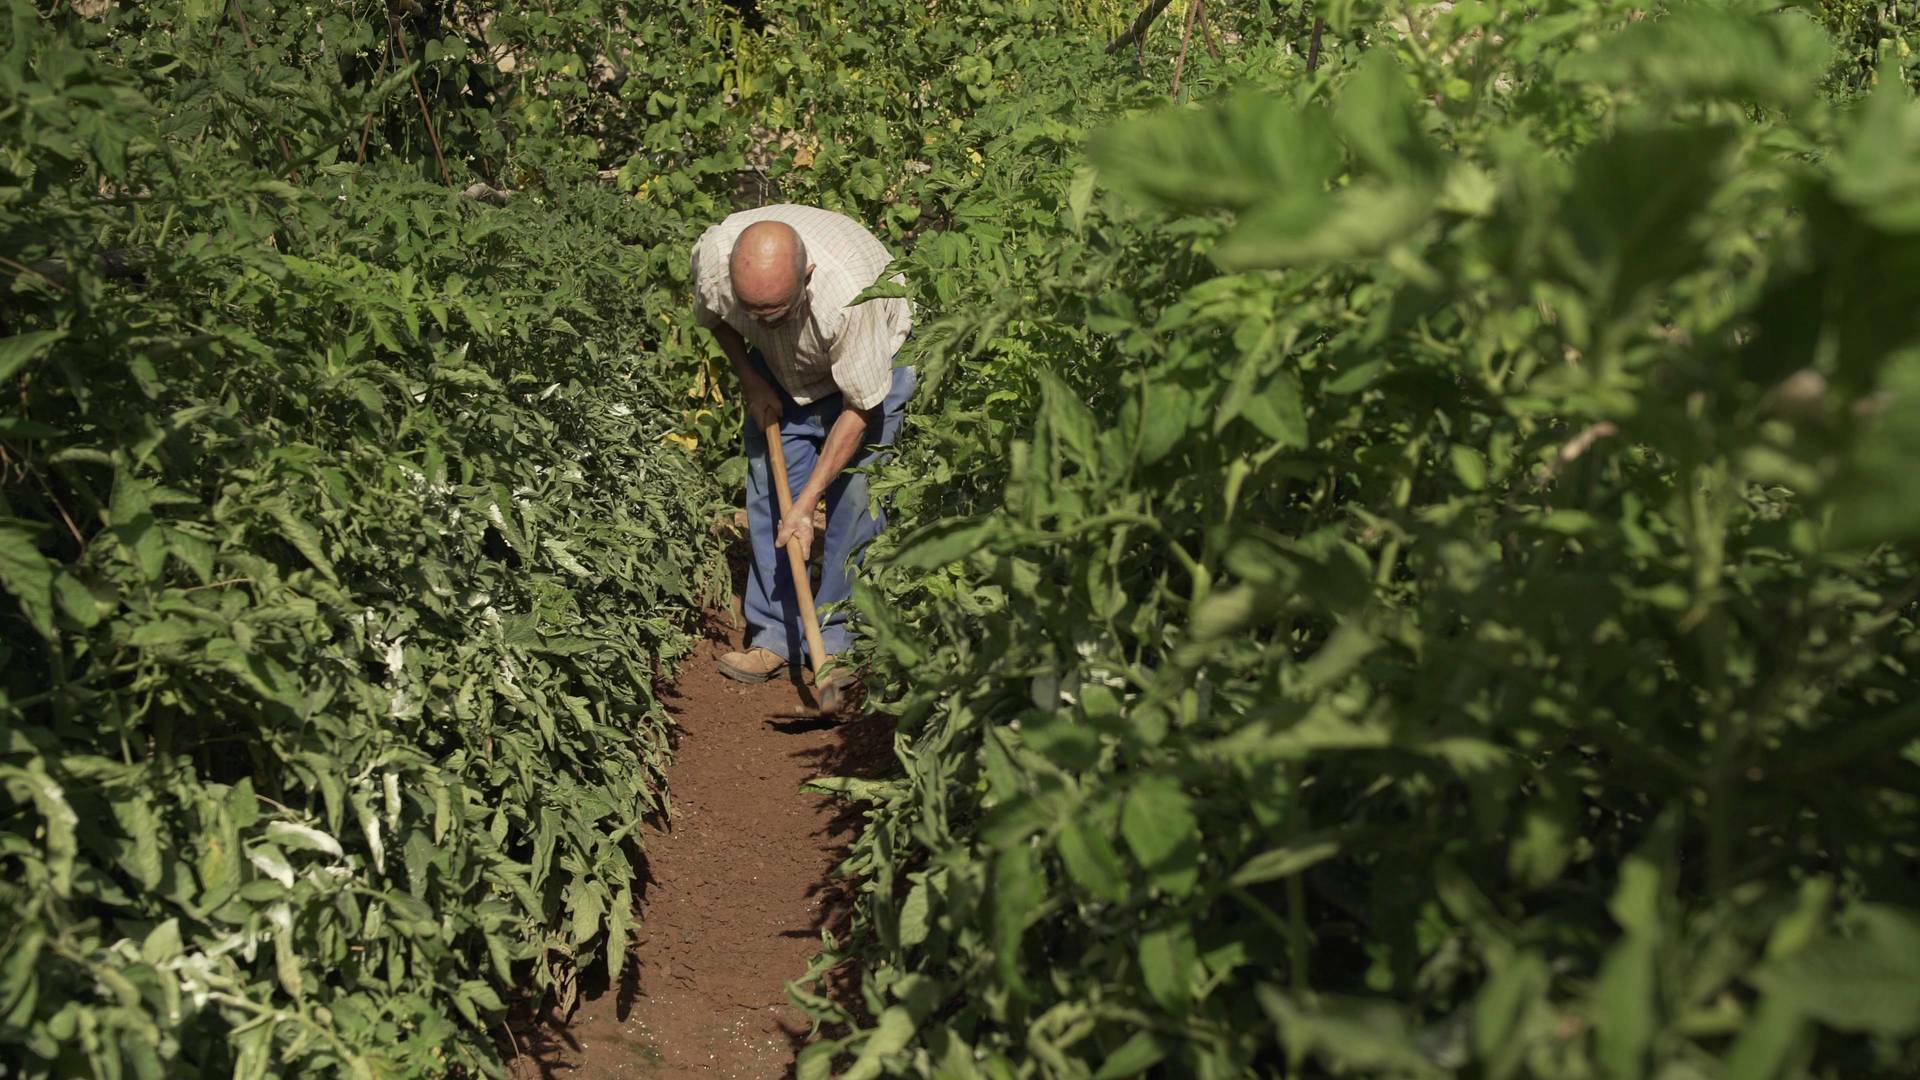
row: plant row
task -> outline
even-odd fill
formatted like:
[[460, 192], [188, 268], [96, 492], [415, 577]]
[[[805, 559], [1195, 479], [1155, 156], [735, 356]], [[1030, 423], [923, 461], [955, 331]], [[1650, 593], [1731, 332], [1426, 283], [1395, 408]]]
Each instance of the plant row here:
[[[1216, 61], [1192, 38], [1185, 72], [1198, 104], [1151, 104], [1139, 72], [1064, 28], [1011, 40], [969, 125], [988, 164], [904, 263], [934, 322], [915, 341], [930, 395], [896, 463], [873, 481], [918, 529], [892, 538], [857, 601], [876, 633], [867, 658], [901, 714], [898, 778], [821, 784], [869, 804], [868, 826], [842, 870], [861, 881], [859, 919], [810, 974], [851, 962], [862, 972], [857, 1003], [800, 994], [834, 1035], [805, 1053], [799, 1074], [985, 1076], [1249, 1075], [1726, 1077], [1907, 1075], [1920, 1065], [1920, 900], [1911, 870], [1920, 784], [1920, 618], [1913, 582], [1920, 551], [1919, 328], [1920, 124], [1901, 26], [1847, 24], [1844, 45], [1805, 13], [1732, 5], [1490, 2], [1430, 12], [1357, 4], [1322, 9], [1318, 50], [1241, 26]], [[1163, 29], [1146, 70], [1161, 97], [1179, 33]]]
[[641, 818], [662, 810], [667, 717], [655, 698], [723, 578], [707, 527], [720, 495], [671, 435], [686, 401], [683, 373], [656, 360], [673, 316], [681, 223], [600, 184], [562, 181], [497, 206], [448, 191], [422, 136], [432, 134], [458, 167], [503, 126], [416, 108], [408, 63], [375, 61], [423, 29], [341, 3], [314, 24], [272, 5], [133, 4], [87, 19], [13, 0], [0, 68], [0, 283], [0, 587], [0, 985], [0, 1053], [21, 1076], [497, 1073], [504, 1000], [526, 990], [565, 1013], [583, 978], [617, 974], [630, 930]]

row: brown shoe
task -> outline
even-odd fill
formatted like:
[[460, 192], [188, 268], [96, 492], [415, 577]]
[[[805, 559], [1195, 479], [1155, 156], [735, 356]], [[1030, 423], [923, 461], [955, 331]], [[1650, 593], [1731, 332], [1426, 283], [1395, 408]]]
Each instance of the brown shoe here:
[[718, 661], [718, 668], [722, 674], [737, 681], [752, 683], [764, 682], [780, 672], [786, 665], [786, 661], [770, 650], [760, 647], [755, 647], [742, 652], [729, 652]]

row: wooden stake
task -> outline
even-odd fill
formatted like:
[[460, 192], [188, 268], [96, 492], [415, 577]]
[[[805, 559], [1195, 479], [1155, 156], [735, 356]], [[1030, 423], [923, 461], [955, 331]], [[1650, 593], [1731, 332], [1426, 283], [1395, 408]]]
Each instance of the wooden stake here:
[[1195, 0], [1189, 5], [1169, 97], [1177, 101], [1179, 93], [1183, 70], [1196, 18], [1205, 0]]
[[1117, 52], [1141, 37], [1152, 22], [1170, 4], [1172, 0], [1152, 0], [1138, 15], [1129, 29], [1107, 47], [1105, 51], [1109, 55]]
[[[244, 43], [249, 51], [255, 50], [255, 45], [239, 1], [235, 0], [231, 8], [237, 26], [241, 31]], [[290, 148], [283, 134], [275, 133], [276, 142], [289, 168], [290, 178], [296, 183], [300, 182], [299, 170], [294, 165]], [[259, 73], [258, 66], [254, 72]]]
[[[364, 165], [369, 136], [379, 103], [375, 102], [374, 106], [370, 108], [364, 122], [356, 157], [356, 169]], [[393, 50], [390, 45], [383, 53], [382, 61], [372, 80], [373, 85], [379, 84], [393, 56]]]
[[[422, 113], [436, 161], [444, 182], [450, 189], [453, 185], [427, 102], [416, 72], [409, 72], [409, 77]], [[397, 17], [389, 0], [386, 9], [391, 41], [399, 50], [404, 64], [411, 65], [410, 53], [406, 46]]]
[[1196, 0], [1200, 5], [1200, 13], [1197, 20], [1203, 33], [1202, 39], [1211, 57], [1216, 60], [1220, 59], [1221, 54], [1215, 40], [1214, 30], [1209, 15], [1205, 9], [1204, 0]]

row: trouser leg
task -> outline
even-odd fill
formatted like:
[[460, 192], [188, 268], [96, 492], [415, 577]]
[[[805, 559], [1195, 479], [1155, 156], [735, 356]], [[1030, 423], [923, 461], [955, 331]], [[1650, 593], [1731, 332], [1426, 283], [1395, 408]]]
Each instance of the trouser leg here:
[[[742, 600], [747, 623], [746, 646], [766, 648], [790, 662], [804, 656], [804, 635], [788, 554], [774, 545], [780, 516], [766, 436], [748, 419], [744, 439], [748, 468], [746, 506], [752, 555]], [[787, 399], [781, 425], [782, 449], [786, 459], [790, 491], [799, 491], [812, 471], [822, 436], [816, 419]]]
[[872, 506], [866, 473], [852, 471], [876, 463], [898, 438], [906, 406], [918, 383], [913, 368], [895, 368], [892, 389], [881, 411], [878, 432], [869, 430], [864, 448], [828, 490], [822, 571], [815, 605], [823, 612], [822, 645], [830, 655], [844, 654], [855, 636], [846, 600], [851, 596], [854, 575], [863, 551], [885, 525], [884, 510]]

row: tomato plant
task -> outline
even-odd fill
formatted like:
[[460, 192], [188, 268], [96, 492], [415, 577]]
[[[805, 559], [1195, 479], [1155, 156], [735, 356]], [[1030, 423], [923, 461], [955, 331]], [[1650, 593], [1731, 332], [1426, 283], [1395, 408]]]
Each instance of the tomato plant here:
[[729, 206], [788, 198], [852, 213], [898, 250], [922, 315], [904, 357], [923, 372], [910, 432], [871, 485], [895, 510], [858, 600], [872, 680], [900, 715], [897, 776], [821, 783], [870, 806], [845, 872], [863, 881], [852, 939], [829, 942], [815, 969], [858, 964], [858, 1007], [794, 990], [826, 1027], [800, 1074], [910, 1075], [1903, 1076], [1916, 1062], [1915, 715], [1920, 142], [1908, 5], [1544, 3], [1167, 5], [1136, 43], [1132, 3], [759, 3], [755, 29], [706, 0], [278, 5], [192, 1], [39, 7], [11, 0], [0, 68], [0, 379], [0, 890], [12, 915], [0, 964], [0, 1044], [25, 1074], [495, 1073], [502, 996], [529, 987], [565, 1008], [584, 969], [618, 970], [630, 926], [637, 822], [663, 808], [664, 714], [653, 699], [723, 580], [708, 522], [729, 500], [739, 408], [685, 314], [686, 244]]
[[1820, 25], [1798, 12], [1492, 2], [1420, 16], [1356, 5], [1327, 11], [1322, 61], [1226, 59], [1243, 84], [1199, 107], [1142, 109], [1138, 84], [1015, 62], [1028, 83], [996, 164], [953, 208], [954, 228], [917, 246], [909, 272], [943, 312], [918, 356], [941, 388], [896, 468], [876, 482], [920, 521], [859, 598], [901, 715], [899, 779], [821, 785], [870, 803], [869, 826], [844, 869], [865, 882], [856, 934], [818, 962], [861, 965], [862, 1013], [807, 997], [843, 1034], [808, 1051], [800, 1073], [1026, 1076], [1345, 1074], [1376, 1076], [1893, 1075], [1915, 1067], [1920, 1001], [1864, 987], [1915, 984], [1920, 928], [1910, 874], [1916, 723], [1912, 404], [1914, 176], [1920, 116], [1891, 47], [1864, 97], [1831, 78], [1836, 52]]

